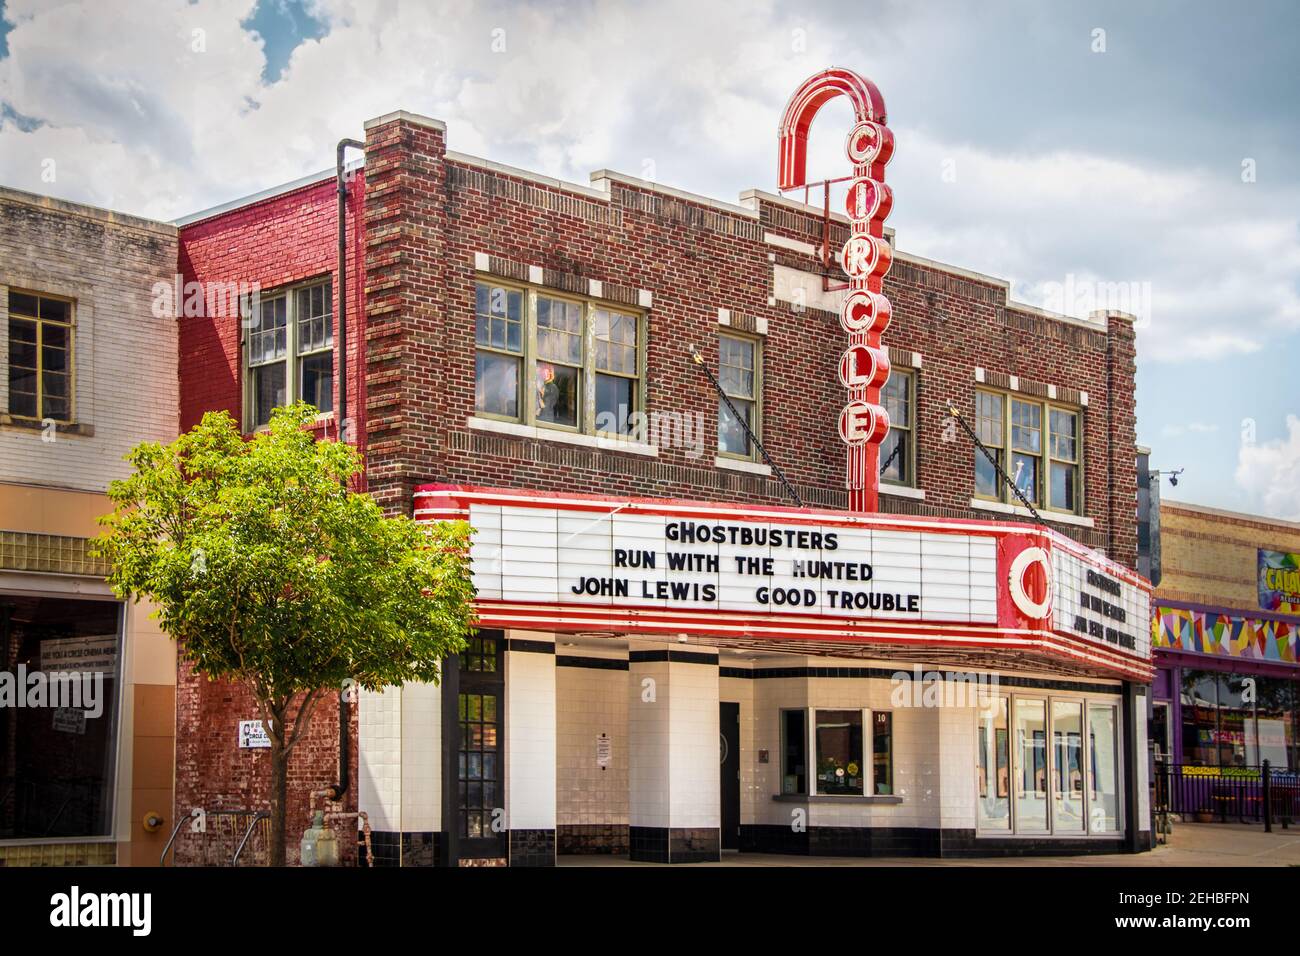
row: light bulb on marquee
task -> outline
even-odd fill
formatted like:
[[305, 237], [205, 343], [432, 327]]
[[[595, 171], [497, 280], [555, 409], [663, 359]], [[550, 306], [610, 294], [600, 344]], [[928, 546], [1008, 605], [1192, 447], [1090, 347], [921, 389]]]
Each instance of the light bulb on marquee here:
[[840, 414], [838, 431], [847, 448], [846, 479], [849, 510], [863, 512], [877, 511], [879, 446], [889, 432], [889, 415], [880, 402], [880, 390], [888, 380], [890, 369], [887, 351], [879, 340], [891, 321], [892, 309], [881, 285], [892, 264], [893, 250], [883, 234], [883, 223], [893, 207], [893, 192], [884, 182], [885, 167], [895, 151], [894, 135], [887, 126], [884, 100], [875, 84], [851, 70], [833, 67], [806, 80], [790, 99], [783, 116], [779, 140], [779, 182], [782, 191], [806, 185], [807, 138], [811, 123], [822, 105], [837, 96], [848, 96], [855, 111], [855, 123], [844, 144], [853, 172], [844, 203], [850, 226], [849, 237], [840, 251], [839, 263], [848, 277], [848, 291], [841, 309], [841, 324], [850, 341], [840, 360], [840, 380], [848, 392], [848, 400]]

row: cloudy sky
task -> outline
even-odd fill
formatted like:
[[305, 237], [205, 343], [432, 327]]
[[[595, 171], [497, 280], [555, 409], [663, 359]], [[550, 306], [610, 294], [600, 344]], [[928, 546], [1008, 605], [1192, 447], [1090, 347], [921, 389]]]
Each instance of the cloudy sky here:
[[[787, 96], [806, 76], [831, 64], [851, 67], [875, 79], [885, 95], [900, 148], [889, 172], [896, 198], [892, 219], [900, 249], [1006, 278], [1020, 300], [1079, 315], [1107, 297], [1139, 315], [1139, 436], [1160, 469], [1187, 468], [1167, 497], [1300, 520], [1300, 68], [1300, 6], [1290, 0], [1099, 2], [762, 2], [418, 2], [414, 0], [0, 0], [0, 183], [167, 220], [331, 166], [337, 139], [361, 135], [363, 120], [400, 108], [446, 120], [450, 148], [579, 182], [603, 166], [733, 202], [742, 189], [775, 187], [775, 126]], [[823, 111], [814, 130], [811, 175], [841, 175], [840, 143], [850, 115], [842, 100]]]

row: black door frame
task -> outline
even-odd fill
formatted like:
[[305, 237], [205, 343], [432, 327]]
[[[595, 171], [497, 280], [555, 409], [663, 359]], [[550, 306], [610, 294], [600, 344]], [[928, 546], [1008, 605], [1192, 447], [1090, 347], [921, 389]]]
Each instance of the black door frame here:
[[726, 742], [727, 750], [725, 757], [720, 757], [720, 846], [722, 850], [739, 850], [741, 810], [740, 802], [740, 702], [719, 701], [720, 744]]

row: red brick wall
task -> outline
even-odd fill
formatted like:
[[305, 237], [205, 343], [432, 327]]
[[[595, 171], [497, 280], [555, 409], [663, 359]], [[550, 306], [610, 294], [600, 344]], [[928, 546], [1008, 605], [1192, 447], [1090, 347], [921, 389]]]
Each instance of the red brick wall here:
[[[616, 183], [609, 202], [562, 192], [529, 180], [446, 160], [444, 131], [400, 118], [368, 130], [364, 208], [365, 288], [350, 263], [350, 289], [364, 300], [364, 319], [350, 341], [365, 342], [364, 366], [353, 359], [368, 468], [368, 490], [394, 511], [409, 511], [413, 486], [435, 481], [567, 491], [773, 502], [788, 501], [776, 480], [716, 469], [716, 396], [687, 351], [694, 344], [716, 368], [718, 308], [730, 310], [734, 329], [752, 330], [764, 318], [764, 443], [810, 505], [843, 506], [844, 453], [835, 423], [845, 397], [835, 373], [844, 338], [833, 312], [770, 304], [773, 262], [815, 272], [815, 259], [765, 242], [765, 231], [819, 245], [821, 218], [763, 200], [756, 218]], [[885, 282], [895, 319], [885, 338], [898, 365], [921, 353], [917, 393], [918, 479], [925, 501], [882, 496], [882, 508], [898, 512], [989, 518], [971, 508], [974, 448], [965, 434], [946, 425], [949, 400], [971, 417], [977, 365], [991, 387], [1005, 386], [1014, 374], [1024, 394], [1045, 396], [1050, 384], [1064, 403], [1089, 396], [1084, 412], [1084, 510], [1095, 526], [1059, 525], [1059, 529], [1133, 567], [1136, 557], [1133, 329], [1125, 319], [1111, 318], [1108, 328], [1056, 321], [1007, 304], [1004, 286], [900, 259]], [[489, 253], [494, 271], [525, 280], [528, 266], [542, 266], [546, 285], [585, 295], [588, 279], [601, 280], [606, 299], [635, 306], [638, 289], [649, 289], [648, 408], [703, 413], [705, 455], [694, 459], [684, 449], [662, 448], [658, 458], [519, 439], [468, 429], [474, 406], [474, 253]], [[182, 266], [186, 276], [258, 279], [266, 289], [331, 270], [335, 251], [333, 185], [327, 182], [207, 220], [181, 231]], [[248, 801], [261, 778], [252, 758], [235, 750], [235, 720], [253, 715], [248, 702], [228, 687], [184, 680], [178, 694], [178, 813], [191, 802]], [[239, 344], [235, 329], [186, 319], [181, 336], [182, 427], [211, 407], [239, 408]], [[317, 717], [307, 748], [295, 756], [293, 820], [305, 819], [306, 793], [334, 780], [336, 721], [332, 707]], [[844, 242], [843, 226], [834, 226], [832, 249]]]
[[[337, 290], [337, 203], [334, 178], [321, 181], [181, 228], [179, 246], [180, 272], [185, 282], [257, 283], [263, 292], [329, 274]], [[180, 426], [183, 431], [197, 422], [207, 410], [225, 408], [237, 416], [242, 415], [241, 328], [237, 318], [181, 318], [179, 371], [180, 385]], [[358, 172], [349, 189], [348, 203], [350, 231], [348, 262], [349, 326], [348, 330], [349, 414], [364, 422], [364, 403], [357, 400], [364, 376], [358, 360], [364, 343], [364, 277], [357, 268], [362, 236], [353, 226], [364, 205], [364, 177]]]
[[[337, 295], [337, 197], [332, 178], [195, 223], [180, 230], [180, 271], [185, 281], [258, 283], [263, 291], [330, 274]], [[259, 718], [255, 703], [242, 688], [195, 678], [182, 664], [177, 686], [177, 820], [197, 806], [206, 809], [266, 809], [269, 759], [265, 750], [240, 750], [237, 745], [238, 720]], [[241, 328], [237, 318], [181, 318], [180, 322], [180, 428], [189, 429], [208, 410], [227, 408], [238, 418], [242, 415]], [[288, 859], [297, 861], [297, 845], [308, 822], [308, 794], [337, 782], [338, 746], [338, 696], [332, 693], [318, 707], [309, 732], [289, 757]], [[360, 271], [362, 233], [354, 227], [364, 206], [364, 179], [359, 173], [349, 185], [348, 302], [348, 348], [349, 416], [355, 420], [364, 442], [364, 370], [361, 364], [365, 342], [364, 277]], [[179, 837], [177, 862], [201, 861], [199, 837]], [[353, 747], [351, 783], [344, 807], [356, 811], [355, 708], [351, 720]], [[344, 853], [356, 857], [347, 827], [339, 832]], [[319, 431], [336, 438], [335, 424], [328, 420]], [[208, 835], [209, 846], [224, 845], [220, 836]]]
[[[269, 749], [238, 748], [238, 722], [261, 718], [257, 706], [245, 688], [196, 676], [189, 665], [182, 662], [178, 667], [176, 714], [176, 793], [175, 822], [187, 817], [194, 807], [211, 810], [269, 810]], [[286, 840], [288, 861], [297, 864], [300, 838], [310, 822], [310, 793], [327, 788], [338, 781], [338, 693], [328, 692], [317, 704], [310, 726], [289, 756]], [[233, 851], [229, 820], [209, 818], [207, 834], [180, 833], [176, 843], [176, 864], [214, 863], [214, 857], [224, 851], [227, 866]], [[357, 709], [350, 707], [350, 737], [353, 742], [348, 791], [343, 801], [346, 811], [357, 810]], [[345, 864], [356, 864], [356, 842], [346, 822], [334, 824]], [[246, 850], [250, 865], [265, 848], [265, 840], [256, 837]], [[233, 837], [235, 847], [242, 832]], [[325, 808], [318, 799], [315, 808]]]
[[[370, 422], [370, 487], [389, 507], [408, 508], [412, 485], [427, 481], [700, 498], [788, 501], [777, 481], [715, 469], [716, 399], [711, 385], [689, 358], [692, 343], [715, 364], [719, 308], [730, 310], [734, 328], [750, 328], [765, 318], [764, 443], [808, 503], [841, 507], [844, 452], [834, 425], [845, 398], [835, 372], [844, 341], [836, 313], [769, 303], [773, 262], [815, 272], [816, 260], [763, 241], [765, 231], [819, 244], [821, 218], [762, 201], [757, 219], [614, 182], [612, 202], [575, 197], [521, 178], [443, 159], [443, 133], [396, 119], [370, 131], [368, 162], [372, 191], [382, 175], [385, 190], [367, 201], [370, 345], [368, 386], [371, 406], [384, 405]], [[1084, 511], [1095, 525], [1058, 524], [1059, 529], [1131, 566], [1136, 562], [1133, 333], [1130, 322], [1113, 317], [1108, 328], [1058, 321], [1007, 304], [1005, 287], [914, 262], [897, 261], [884, 286], [894, 305], [894, 323], [884, 337], [899, 364], [918, 351], [918, 476], [926, 501], [882, 497], [883, 509], [913, 513], [991, 517], [971, 508], [974, 446], [962, 431], [945, 426], [949, 400], [970, 420], [978, 365], [990, 387], [1007, 386], [1014, 375], [1023, 394], [1045, 396], [1051, 384], [1063, 403], [1089, 398], [1084, 411]], [[702, 413], [706, 425], [704, 457], [662, 446], [657, 459], [516, 439], [467, 429], [474, 405], [474, 253], [491, 254], [493, 272], [524, 280], [529, 265], [543, 267], [546, 285], [585, 295], [588, 279], [604, 282], [604, 297], [634, 305], [638, 288], [653, 292], [648, 349], [648, 407]], [[844, 226], [834, 226], [832, 249], [843, 241]]]

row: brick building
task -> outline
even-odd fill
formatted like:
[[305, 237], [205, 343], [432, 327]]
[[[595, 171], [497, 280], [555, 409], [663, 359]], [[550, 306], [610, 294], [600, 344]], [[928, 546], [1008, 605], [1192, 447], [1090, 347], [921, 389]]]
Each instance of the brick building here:
[[[893, 371], [881, 397], [893, 424], [881, 448], [880, 514], [848, 514], [839, 415], [842, 292], [828, 291], [820, 247], [842, 247], [852, 226], [841, 216], [755, 189], [731, 204], [601, 169], [579, 186], [447, 150], [443, 123], [400, 111], [366, 122], [364, 163], [352, 172], [347, 198], [349, 433], [367, 456], [367, 490], [393, 512], [471, 520], [483, 628], [441, 683], [363, 695], [351, 719], [348, 806], [369, 813], [381, 863], [550, 863], [557, 853], [616, 852], [674, 861], [716, 858], [723, 849], [963, 855], [1149, 847], [1144, 752], [1149, 658], [1146, 583], [1135, 574], [1134, 335], [1130, 316], [1102, 313], [1082, 321], [1011, 302], [1005, 281], [898, 252], [883, 285], [894, 311], [885, 339]], [[181, 427], [211, 408], [231, 408], [254, 431], [274, 404], [299, 395], [334, 409], [329, 306], [337, 279], [334, 171], [181, 220], [180, 265], [187, 281], [260, 283], [256, 314], [246, 323], [184, 320], [180, 345]], [[234, 746], [233, 722], [255, 714], [236, 689], [182, 679], [178, 705], [177, 807], [246, 801], [259, 756]], [[306, 820], [310, 795], [337, 779], [337, 716], [319, 713], [307, 748], [294, 755], [290, 820]], [[956, 670], [996, 688], [974, 703], [913, 707], [897, 687], [914, 665]], [[1035, 505], [1032, 512], [1008, 489], [950, 412], [951, 403]], [[834, 588], [824, 578], [845, 576], [874, 586]], [[332, 438], [339, 425], [327, 410], [318, 427]], [[1041, 561], [1042, 576], [1025, 578], [1025, 558]], [[743, 417], [771, 459], [746, 438]]]
[[[1152, 638], [1157, 669], [1153, 690], [1152, 740], [1162, 760], [1174, 766], [1170, 772], [1203, 780], [1227, 777], [1257, 781], [1264, 760], [1293, 784], [1300, 767], [1300, 598], [1300, 524], [1166, 500], [1161, 504], [1160, 531], [1163, 575], [1153, 599]], [[1223, 808], [1212, 801], [1213, 790], [1185, 788], [1181, 795], [1205, 804], [1187, 809], [1218, 813]]]
[[[0, 403], [0, 866], [32, 864], [150, 865], [159, 861], [173, 802], [176, 658], [173, 645], [149, 618], [150, 606], [117, 602], [104, 580], [106, 567], [87, 553], [87, 540], [99, 532], [95, 519], [112, 508], [105, 494], [109, 482], [130, 473], [123, 456], [140, 440], [166, 441], [176, 436], [176, 324], [153, 313], [155, 282], [171, 287], [176, 269], [177, 231], [174, 226], [0, 187]], [[96, 699], [17, 698], [36, 673], [69, 673], [99, 684]]]

